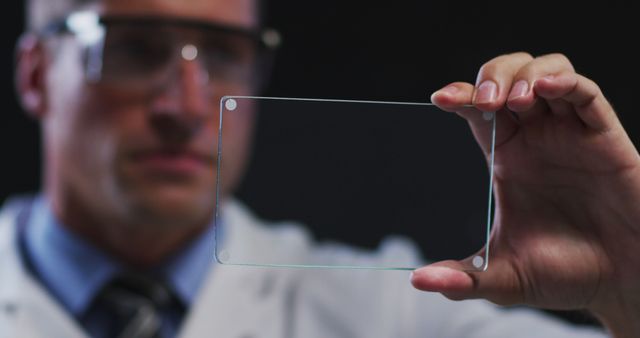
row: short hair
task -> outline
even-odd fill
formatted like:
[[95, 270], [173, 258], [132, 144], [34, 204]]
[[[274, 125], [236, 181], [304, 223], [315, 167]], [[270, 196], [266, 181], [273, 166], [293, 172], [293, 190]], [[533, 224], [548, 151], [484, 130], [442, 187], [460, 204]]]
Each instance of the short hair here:
[[[50, 23], [55, 20], [63, 18], [73, 11], [80, 7], [99, 1], [97, 0], [26, 0], [26, 26], [29, 31], [37, 31], [43, 29]], [[264, 22], [265, 10], [264, 1], [256, 0], [256, 12], [258, 21], [258, 25], [260, 25]]]
[[98, 1], [96, 0], [27, 0], [26, 3], [26, 21], [25, 19], [27, 29], [31, 31], [37, 31], [43, 29], [50, 23], [55, 20], [63, 18], [73, 11], [80, 7]]

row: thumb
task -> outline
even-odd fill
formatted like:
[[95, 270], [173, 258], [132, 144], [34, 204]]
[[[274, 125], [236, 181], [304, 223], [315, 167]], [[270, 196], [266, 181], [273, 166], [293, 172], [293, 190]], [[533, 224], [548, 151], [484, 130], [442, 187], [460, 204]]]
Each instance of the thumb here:
[[414, 287], [424, 291], [439, 292], [449, 299], [456, 300], [483, 298], [498, 304], [505, 305], [524, 302], [519, 275], [511, 263], [505, 260], [493, 259], [486, 271], [470, 272], [465, 270], [463, 262], [450, 260], [439, 262], [414, 270], [411, 277], [411, 282]]

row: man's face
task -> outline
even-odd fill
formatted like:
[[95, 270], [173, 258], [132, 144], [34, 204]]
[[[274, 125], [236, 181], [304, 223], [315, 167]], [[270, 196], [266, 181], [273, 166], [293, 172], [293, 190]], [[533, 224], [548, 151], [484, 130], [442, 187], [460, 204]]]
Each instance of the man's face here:
[[[201, 224], [211, 218], [215, 197], [216, 157], [219, 101], [223, 95], [251, 95], [251, 84], [246, 81], [229, 81], [213, 78], [203, 80], [203, 65], [197, 60], [180, 59], [172, 73], [159, 88], [135, 91], [112, 85], [86, 82], [85, 78], [82, 49], [74, 38], [65, 38], [48, 68], [45, 84], [47, 108], [43, 117], [48, 185], [61, 193], [61, 198], [74, 200], [96, 215], [131, 224], [146, 223], [152, 226], [180, 224]], [[134, 1], [104, 0], [97, 4], [96, 10], [103, 15], [154, 16], [201, 20], [244, 28], [256, 26], [255, 0], [138, 0]], [[225, 120], [224, 148], [225, 156], [223, 173], [225, 195], [240, 180], [249, 150], [253, 123], [252, 108], [238, 109]], [[156, 32], [161, 36], [169, 32]]]

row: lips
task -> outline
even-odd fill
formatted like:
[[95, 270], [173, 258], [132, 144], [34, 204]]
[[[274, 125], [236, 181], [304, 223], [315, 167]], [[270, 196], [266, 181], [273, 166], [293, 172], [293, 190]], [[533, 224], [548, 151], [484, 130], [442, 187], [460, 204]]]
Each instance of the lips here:
[[203, 169], [210, 169], [214, 162], [213, 157], [202, 153], [184, 149], [162, 149], [160, 150], [151, 150], [138, 152], [132, 156], [133, 162], [147, 169], [156, 172], [172, 174], [190, 174]]

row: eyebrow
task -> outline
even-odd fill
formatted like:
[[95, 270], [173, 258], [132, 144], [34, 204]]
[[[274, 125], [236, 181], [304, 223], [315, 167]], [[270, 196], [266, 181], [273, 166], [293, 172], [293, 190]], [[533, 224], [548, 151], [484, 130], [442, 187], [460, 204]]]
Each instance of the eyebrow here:
[[250, 28], [202, 20], [159, 16], [121, 15], [116, 16], [106, 16], [100, 17], [100, 23], [108, 24], [113, 23], [124, 23], [139, 24], [143, 25], [148, 24], [169, 24], [189, 28], [203, 29], [240, 35], [246, 35], [246, 36], [259, 39], [262, 33], [262, 29], [254, 27]]

